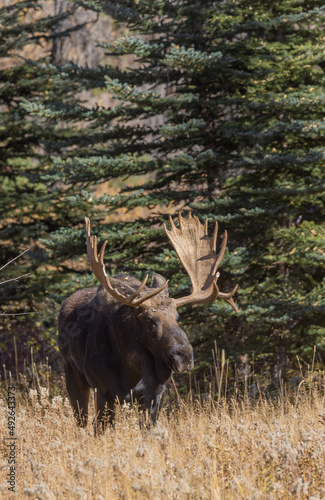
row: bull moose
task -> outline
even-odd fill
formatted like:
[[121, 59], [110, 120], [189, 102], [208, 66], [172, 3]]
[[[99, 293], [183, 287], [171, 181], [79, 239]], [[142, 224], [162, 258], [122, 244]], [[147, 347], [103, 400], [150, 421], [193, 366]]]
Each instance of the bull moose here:
[[180, 373], [193, 370], [193, 349], [185, 333], [178, 324], [177, 308], [186, 304], [213, 302], [218, 297], [225, 300], [237, 311], [233, 298], [237, 286], [229, 293], [220, 292], [216, 282], [220, 272], [216, 272], [224, 254], [227, 242], [227, 232], [225, 232], [218, 256], [216, 250], [218, 226], [215, 222], [213, 236], [208, 236], [208, 220], [203, 226], [197, 217], [190, 214], [184, 219], [180, 213], [178, 229], [170, 216], [171, 230], [164, 225], [165, 232], [190, 278], [192, 286], [192, 294], [176, 299], [169, 297], [168, 282], [159, 274], [153, 274], [150, 286], [147, 285], [148, 274], [142, 283], [135, 277], [119, 274], [110, 279], [106, 274], [104, 260], [105, 243], [97, 255], [97, 237], [90, 234], [90, 219], [85, 217], [88, 258], [92, 271], [102, 285], [98, 287], [82, 289], [74, 293], [64, 302], [59, 315], [59, 347], [63, 360], [68, 394], [78, 425], [84, 427], [87, 423], [90, 388], [96, 389], [96, 408], [95, 431], [104, 429], [108, 420], [113, 421], [115, 401], [130, 401], [132, 396], [142, 402], [150, 414], [152, 421], [156, 420], [157, 410], [166, 385], [173, 372]]

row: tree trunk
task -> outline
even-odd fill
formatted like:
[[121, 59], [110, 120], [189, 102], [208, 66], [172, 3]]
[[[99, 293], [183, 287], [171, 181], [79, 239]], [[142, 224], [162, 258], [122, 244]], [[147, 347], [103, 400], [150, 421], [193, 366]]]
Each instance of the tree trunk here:
[[278, 342], [278, 347], [273, 357], [273, 361], [271, 367], [271, 381], [275, 386], [280, 387], [282, 381], [284, 381], [286, 377], [287, 350], [287, 345], [286, 341], [283, 337], [279, 337]]
[[93, 67], [98, 65], [102, 56], [102, 52], [95, 45], [95, 38], [101, 36], [100, 32], [92, 33], [94, 24], [98, 22], [96, 13], [79, 8], [76, 9], [70, 1], [64, 0], [54, 0], [54, 15], [58, 16], [70, 11], [72, 12], [70, 16], [60, 22], [53, 32], [53, 43], [51, 53], [51, 60], [52, 64], [61, 65], [71, 61], [80, 66], [86, 66]]

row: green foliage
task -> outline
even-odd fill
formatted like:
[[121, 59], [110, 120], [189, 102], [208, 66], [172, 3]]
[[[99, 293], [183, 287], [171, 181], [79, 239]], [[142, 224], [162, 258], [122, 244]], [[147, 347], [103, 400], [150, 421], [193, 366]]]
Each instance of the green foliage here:
[[[34, 309], [33, 302], [37, 303], [47, 292], [49, 280], [57, 277], [57, 269], [53, 267], [53, 276], [50, 270], [47, 252], [40, 242], [40, 238], [66, 223], [69, 211], [65, 201], [56, 197], [55, 183], [47, 179], [47, 173], [51, 167], [50, 154], [57, 154], [65, 147], [74, 133], [78, 134], [71, 125], [64, 126], [53, 120], [45, 124], [41, 121], [30, 116], [21, 104], [27, 100], [31, 106], [36, 106], [41, 95], [43, 107], [57, 105], [63, 97], [68, 106], [71, 100], [76, 107], [75, 92], [81, 85], [65, 80], [62, 71], [56, 68], [60, 78], [53, 74], [53, 67], [49, 64], [50, 46], [47, 41], [61, 20], [72, 13], [68, 12], [59, 17], [51, 16], [41, 16], [42, 2], [14, 2], [13, 4], [0, 9], [0, 24], [1, 54], [2, 60], [0, 70], [0, 173], [1, 194], [0, 199], [0, 238], [1, 242], [0, 267], [8, 262], [25, 249], [30, 247], [30, 251], [12, 265], [5, 268], [1, 273], [1, 281], [29, 272], [30, 276], [19, 282], [10, 282], [0, 287], [0, 302], [3, 309], [9, 311]], [[35, 53], [41, 54], [35, 61]]]
[[[106, 13], [128, 26], [131, 34], [111, 43], [99, 42], [107, 56], [134, 56], [135, 63], [124, 71], [109, 66], [90, 69], [67, 65], [63, 69], [47, 65], [44, 70], [62, 92], [62, 98], [40, 91], [41, 99], [27, 98], [18, 111], [40, 119], [33, 123], [48, 134], [47, 141], [55, 158], [44, 166], [42, 180], [52, 191], [37, 198], [46, 207], [46, 195], [51, 202], [56, 227], [44, 220], [44, 242], [56, 267], [72, 257], [75, 264], [85, 251], [82, 223], [83, 215], [91, 216], [95, 233], [108, 240], [106, 259], [108, 272], [126, 271], [140, 276], [144, 270], [155, 270], [171, 279], [171, 294], [177, 296], [188, 293], [189, 282], [161, 229], [166, 213], [191, 210], [203, 220], [218, 221], [222, 231], [227, 228], [229, 236], [228, 250], [221, 265], [220, 290], [227, 291], [239, 282], [237, 300], [240, 310], [238, 316], [224, 303], [185, 308], [183, 322], [192, 332], [204, 358], [209, 359], [213, 339], [234, 358], [238, 353], [253, 352], [260, 366], [282, 347], [292, 355], [300, 352], [310, 360], [314, 344], [322, 346], [323, 327], [325, 323], [324, 264], [324, 124], [325, 120], [323, 30], [325, 8], [322, 1], [250, 2], [246, 0], [217, 2], [170, 2], [163, 0], [148, 2], [92, 0], [82, 2], [85, 7]], [[115, 98], [111, 106], [89, 108], [75, 101], [69, 88], [80, 85], [95, 93], [106, 90]], [[60, 289], [65, 296], [76, 284], [56, 269], [48, 288], [56, 297]], [[122, 189], [116, 194], [96, 194], [97, 186], [123, 178]], [[142, 185], [135, 186], [127, 180], [130, 175], [144, 175]], [[73, 274], [83, 276], [85, 270], [72, 263]], [[56, 138], [51, 135], [57, 119]], [[141, 207], [146, 211], [130, 212]], [[34, 172], [31, 165], [28, 180]], [[325, 356], [321, 347], [318, 355]], [[55, 232], [60, 223], [63, 229]]]

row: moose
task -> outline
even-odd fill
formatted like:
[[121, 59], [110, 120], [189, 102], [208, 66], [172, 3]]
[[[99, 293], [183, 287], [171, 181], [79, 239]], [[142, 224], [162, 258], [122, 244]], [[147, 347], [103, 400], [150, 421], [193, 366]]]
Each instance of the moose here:
[[78, 426], [87, 426], [88, 412], [88, 402], [91, 388], [95, 390], [96, 417], [94, 423], [95, 434], [104, 430], [108, 422], [112, 423], [114, 419], [114, 410], [117, 400], [121, 402], [137, 399], [149, 413], [151, 420], [155, 422], [159, 405], [167, 382], [174, 372], [179, 373], [194, 370], [193, 349], [185, 333], [178, 324], [177, 308], [186, 304], [194, 304], [211, 302], [218, 298], [225, 300], [237, 311], [233, 298], [238, 286], [228, 293], [220, 292], [216, 281], [220, 274], [217, 270], [225, 251], [227, 243], [227, 232], [225, 231], [218, 256], [216, 250], [218, 226], [216, 221], [212, 237], [208, 236], [208, 219], [203, 226], [197, 217], [189, 213], [186, 219], [179, 214], [179, 225], [177, 229], [170, 215], [170, 231], [164, 223], [164, 229], [191, 281], [192, 291], [190, 295], [174, 299], [168, 296], [168, 280], [157, 274], [153, 274], [150, 286], [147, 285], [148, 274], [141, 283], [136, 277], [123, 274], [110, 278], [106, 274], [104, 260], [105, 243], [97, 254], [97, 236], [91, 236], [89, 218], [85, 217], [88, 260], [92, 271], [102, 286], [75, 291], [63, 304], [59, 316], [59, 349], [63, 359], [67, 390]]

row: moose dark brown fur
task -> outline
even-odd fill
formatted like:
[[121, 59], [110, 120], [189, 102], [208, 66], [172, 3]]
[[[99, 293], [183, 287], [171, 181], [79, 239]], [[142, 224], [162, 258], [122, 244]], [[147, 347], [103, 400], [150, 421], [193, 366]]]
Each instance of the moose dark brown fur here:
[[189, 215], [187, 219], [179, 217], [179, 228], [176, 228], [170, 217], [171, 230], [164, 229], [192, 281], [192, 293], [188, 296], [177, 299], [170, 298], [168, 294], [168, 282], [158, 274], [153, 275], [150, 287], [146, 286], [148, 275], [142, 283], [132, 276], [120, 275], [110, 278], [106, 275], [103, 259], [106, 242], [98, 256], [96, 236], [90, 236], [90, 221], [86, 217], [87, 251], [92, 270], [101, 283], [101, 287], [80, 290], [71, 295], [62, 306], [59, 317], [59, 348], [63, 359], [68, 393], [78, 424], [83, 427], [87, 423], [90, 388], [96, 389], [96, 415], [95, 426], [106, 427], [105, 410], [110, 421], [114, 415], [114, 408], [117, 398], [121, 402], [131, 400], [132, 396], [142, 402], [154, 421], [166, 383], [174, 372], [182, 373], [193, 369], [193, 350], [185, 333], [178, 324], [177, 306], [189, 303], [210, 302], [219, 296], [236, 308], [232, 298], [237, 287], [230, 293], [220, 293], [217, 284], [217, 269], [226, 248], [226, 232], [218, 256], [216, 252], [217, 223], [212, 238], [207, 235], [207, 223], [203, 226], [196, 217]]

